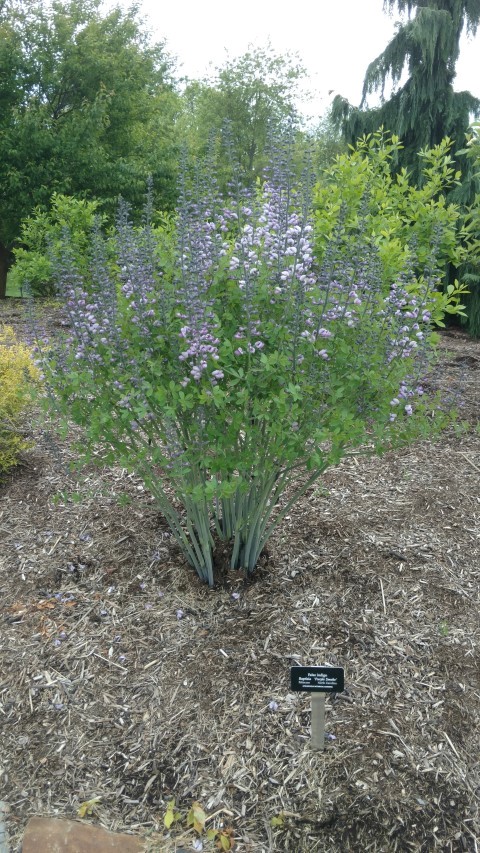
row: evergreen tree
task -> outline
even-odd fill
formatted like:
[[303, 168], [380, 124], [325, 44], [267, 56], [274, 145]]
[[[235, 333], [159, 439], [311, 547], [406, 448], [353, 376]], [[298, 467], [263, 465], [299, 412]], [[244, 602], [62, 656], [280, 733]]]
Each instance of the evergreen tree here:
[[[460, 38], [464, 29], [474, 36], [480, 22], [480, 0], [384, 0], [384, 9], [391, 12], [396, 8], [400, 14], [407, 13], [407, 21], [398, 25], [394, 36], [384, 51], [368, 67], [364, 81], [361, 107], [355, 108], [339, 95], [333, 103], [333, 118], [348, 142], [353, 143], [364, 134], [376, 131], [381, 126], [399, 136], [405, 148], [399, 155], [399, 165], [407, 167], [415, 180], [420, 178], [418, 151], [431, 148], [447, 136], [455, 141], [457, 148], [462, 147], [472, 114], [480, 113], [480, 101], [467, 91], [455, 92], [453, 86], [456, 65], [460, 50]], [[374, 93], [379, 93], [382, 101], [378, 107], [368, 108], [367, 97]], [[387, 101], [383, 96], [387, 82], [393, 83], [393, 93]], [[398, 87], [405, 70], [409, 73], [406, 82]]]

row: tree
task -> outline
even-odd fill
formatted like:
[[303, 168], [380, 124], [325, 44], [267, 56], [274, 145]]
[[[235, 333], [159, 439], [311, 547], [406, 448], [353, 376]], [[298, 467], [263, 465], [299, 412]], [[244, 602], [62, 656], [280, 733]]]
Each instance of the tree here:
[[103, 17], [100, 13], [101, 0], [54, 0], [50, 6], [24, 4], [19, 0], [9, 0], [0, 7], [0, 176], [2, 212], [0, 224], [0, 298], [5, 296], [7, 270], [12, 261], [12, 249], [19, 237], [21, 221], [37, 207], [48, 210], [53, 192], [100, 199], [104, 210], [114, 211], [119, 193], [135, 204], [144, 195], [146, 177], [151, 172], [163, 206], [171, 205], [174, 197], [174, 161], [173, 122], [177, 102], [171, 76], [171, 64], [162, 44], [151, 45], [136, 17], [135, 9], [125, 12], [118, 8]]
[[[417, 155], [422, 150], [431, 149], [447, 136], [456, 142], [458, 147], [462, 146], [470, 123], [470, 116], [480, 111], [480, 101], [466, 91], [455, 93], [453, 86], [456, 65], [460, 50], [460, 39], [463, 29], [474, 36], [480, 21], [480, 0], [384, 0], [384, 8], [391, 12], [396, 8], [400, 14], [409, 13], [406, 22], [398, 25], [395, 35], [386, 48], [368, 67], [364, 81], [362, 101], [358, 109], [338, 95], [333, 104], [334, 120], [342, 129], [347, 141], [353, 143], [364, 134], [374, 132], [381, 126], [402, 138], [404, 148], [398, 158], [399, 165], [407, 167], [415, 179], [420, 179], [420, 165]], [[381, 97], [380, 107], [367, 108], [367, 97], [378, 92]], [[385, 84], [389, 81], [393, 82], [394, 92], [388, 100], [384, 99]], [[397, 89], [406, 68], [409, 79]]]
[[337, 126], [333, 123], [331, 109], [322, 116], [315, 127], [311, 130], [309, 130], [308, 134], [313, 144], [312, 148], [314, 169], [316, 174], [320, 174], [323, 170], [328, 168], [334, 161], [339, 156], [345, 153], [347, 149], [347, 145]]
[[480, 339], [480, 122], [475, 122], [471, 129], [466, 148], [462, 152], [467, 158], [472, 167], [473, 173], [477, 180], [477, 190], [472, 204], [465, 206], [463, 210], [464, 216], [463, 225], [460, 236], [465, 247], [465, 261], [460, 271], [462, 278], [469, 290], [466, 300], [468, 315], [468, 331], [473, 338]]
[[289, 122], [298, 121], [298, 112], [295, 103], [299, 82], [305, 75], [305, 70], [296, 57], [290, 54], [277, 55], [269, 45], [265, 48], [255, 48], [217, 68], [214, 78], [203, 81], [193, 81], [187, 85], [183, 98], [184, 105], [183, 132], [197, 154], [204, 154], [213, 133], [220, 132], [228, 123], [234, 157], [249, 183], [263, 170], [265, 149], [269, 135], [277, 133]]

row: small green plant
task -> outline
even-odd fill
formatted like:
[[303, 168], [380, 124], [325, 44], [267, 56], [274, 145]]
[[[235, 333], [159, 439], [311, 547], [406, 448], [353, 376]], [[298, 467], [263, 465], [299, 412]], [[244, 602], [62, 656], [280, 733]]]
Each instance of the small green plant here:
[[97, 807], [101, 802], [102, 797], [95, 797], [82, 803], [77, 810], [77, 815], [81, 818], [89, 817], [96, 814]]
[[120, 506], [129, 506], [132, 502], [132, 498], [128, 495], [124, 494], [122, 494], [118, 496], [117, 501]]
[[12, 328], [5, 326], [0, 328], [0, 476], [17, 463], [19, 454], [31, 445], [21, 435], [22, 419], [29, 402], [29, 391], [31, 386], [39, 383], [40, 375], [38, 368], [34, 364], [30, 350], [25, 345], [18, 343]]
[[88, 497], [92, 497], [93, 491], [89, 494], [78, 491], [59, 491], [52, 496], [52, 501], [54, 505], [58, 505], [61, 503], [66, 504], [70, 502], [75, 504], [79, 504]]
[[206, 829], [207, 822], [213, 818], [207, 816], [201, 804], [197, 801], [193, 802], [189, 810], [186, 814], [177, 809], [175, 800], [173, 799], [168, 802], [163, 822], [168, 831], [175, 824], [186, 824], [187, 828], [191, 828], [199, 837], [205, 837], [206, 840], [213, 842], [215, 849], [226, 852], [234, 850], [235, 842], [232, 827], [223, 827]]
[[175, 804], [175, 800], [173, 799], [168, 802], [166, 812], [164, 816], [164, 824], [167, 830], [171, 828], [173, 824], [182, 820], [182, 813], [177, 810]]

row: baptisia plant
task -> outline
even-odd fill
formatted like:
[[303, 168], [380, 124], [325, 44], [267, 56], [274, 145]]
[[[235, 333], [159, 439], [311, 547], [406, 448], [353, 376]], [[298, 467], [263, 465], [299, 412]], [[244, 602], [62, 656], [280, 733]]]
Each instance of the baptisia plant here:
[[426, 264], [423, 293], [410, 294], [407, 272], [384, 295], [377, 253], [360, 231], [346, 240], [340, 223], [318, 267], [314, 256], [309, 182], [295, 181], [284, 146], [279, 145], [264, 185], [253, 193], [238, 192], [233, 203], [221, 198], [211, 175], [181, 188], [174, 241], [166, 245], [148, 222], [136, 231], [123, 207], [117, 223], [118, 276], [105, 254], [101, 235], [94, 235], [89, 287], [76, 270], [67, 245], [56, 274], [70, 328], [67, 336], [40, 356], [58, 411], [84, 428], [85, 447], [103, 446], [103, 460], [125, 466], [140, 475], [156, 500], [188, 562], [209, 585], [214, 583], [214, 551], [219, 539], [231, 542], [231, 567], [251, 575], [269, 537], [301, 495], [322, 475], [326, 468], [357, 448], [379, 451], [419, 435], [431, 425], [419, 382], [430, 353], [430, 303], [436, 283]]

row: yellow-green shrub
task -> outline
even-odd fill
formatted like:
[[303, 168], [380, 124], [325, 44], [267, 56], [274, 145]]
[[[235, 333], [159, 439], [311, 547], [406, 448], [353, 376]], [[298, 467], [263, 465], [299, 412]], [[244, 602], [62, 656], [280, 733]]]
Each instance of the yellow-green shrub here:
[[8, 326], [0, 327], [0, 476], [17, 463], [20, 452], [26, 449], [30, 445], [20, 434], [22, 417], [29, 402], [29, 390], [33, 383], [38, 383], [40, 376], [38, 368], [34, 365], [29, 348], [16, 340], [15, 334], [12, 328]]
[[[424, 288], [421, 272], [430, 262], [434, 245], [436, 257], [436, 273], [443, 279], [447, 266], [457, 269], [465, 262], [468, 252], [459, 239], [461, 212], [459, 206], [448, 201], [447, 191], [460, 180], [460, 173], [455, 171], [453, 158], [450, 154], [451, 140], [445, 139], [430, 150], [420, 151], [419, 156], [423, 163], [423, 178], [421, 186], [415, 185], [406, 169], [396, 171], [394, 166], [397, 153], [403, 147], [398, 137], [381, 130], [358, 139], [355, 147], [349, 145], [349, 152], [338, 155], [332, 165], [323, 171], [315, 187], [315, 246], [317, 258], [321, 260], [336, 229], [341, 224], [347, 241], [362, 231], [364, 238], [370, 240], [377, 248], [381, 274], [386, 294], [395, 280], [407, 273], [412, 263], [419, 278], [409, 284], [409, 293], [422, 293]], [[445, 313], [465, 316], [462, 300], [468, 289], [464, 283], [456, 281], [430, 294], [431, 301], [428, 306], [433, 322], [442, 328]]]

